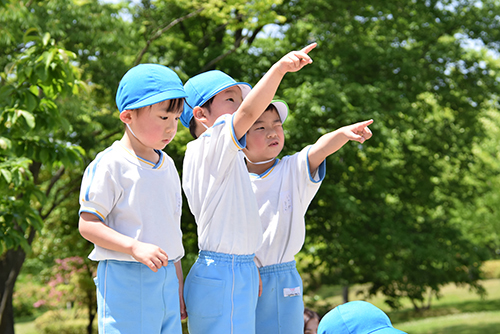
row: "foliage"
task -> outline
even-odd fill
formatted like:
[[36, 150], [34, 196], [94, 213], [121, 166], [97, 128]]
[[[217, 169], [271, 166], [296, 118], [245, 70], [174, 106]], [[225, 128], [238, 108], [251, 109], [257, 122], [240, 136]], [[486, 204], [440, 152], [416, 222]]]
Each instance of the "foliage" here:
[[20, 280], [17, 281], [13, 299], [14, 314], [16, 318], [32, 317], [36, 316], [41, 313], [47, 311], [47, 308], [36, 304], [42, 297], [43, 293], [42, 289], [43, 285], [39, 283], [31, 276], [26, 276], [26, 279]]
[[[49, 170], [65, 164], [69, 166], [80, 160], [81, 149], [58, 138], [56, 129], [65, 133], [71, 131], [71, 127], [61, 115], [54, 101], [61, 95], [77, 93], [78, 74], [69, 61], [74, 58], [73, 54], [58, 47], [48, 33], [42, 34], [34, 29], [25, 33], [23, 42], [25, 47], [0, 76], [1, 80], [0, 95], [0, 173], [0, 191], [1, 229], [0, 252], [20, 246], [27, 250], [29, 246], [24, 235], [29, 227], [40, 229], [42, 225], [41, 217], [32, 202], [44, 203], [44, 195], [36, 185], [38, 173], [33, 167], [33, 163], [44, 164]], [[10, 224], [14, 221], [18, 222], [14, 227]]]
[[61, 308], [67, 305], [77, 305], [80, 307], [89, 305], [93, 305], [96, 299], [95, 294], [95, 287], [93, 281], [94, 272], [89, 267], [81, 257], [74, 256], [69, 258], [55, 260], [56, 264], [51, 268], [48, 280], [45, 287], [42, 289], [43, 297], [35, 303], [35, 308], [44, 305], [51, 308]]
[[[39, 332], [43, 334], [83, 334], [87, 333], [87, 324], [86, 315], [80, 310], [75, 309], [71, 310], [55, 310], [46, 312], [35, 320], [35, 325]], [[97, 333], [97, 323], [93, 323], [93, 331]]]
[[490, 260], [483, 263], [483, 267], [484, 277], [486, 279], [500, 279], [500, 260]]
[[276, 9], [290, 22], [281, 32], [281, 41], [253, 43], [263, 51], [258, 56], [272, 52], [265, 48], [283, 49], [296, 48], [313, 40], [320, 44], [312, 53], [314, 63], [298, 75], [285, 78], [279, 93], [289, 104], [293, 110], [285, 125], [287, 129], [287, 152], [295, 152], [324, 133], [344, 125], [372, 118], [374, 137], [362, 146], [350, 143], [328, 159], [326, 177], [307, 215], [308, 228], [305, 251], [315, 256], [309, 271], [320, 267], [321, 282], [339, 284], [367, 283], [371, 285], [370, 294], [383, 292], [392, 306], [397, 307], [399, 298], [407, 296], [414, 300], [416, 308], [425, 307], [424, 299], [428, 288], [436, 292], [447, 282], [468, 283], [480, 293], [480, 263], [490, 256], [484, 243], [473, 242], [457, 222], [470, 226], [456, 211], [464, 204], [477, 207], [474, 198], [492, 191], [484, 182], [499, 169], [489, 169], [476, 173], [480, 169], [474, 145], [482, 145], [485, 135], [482, 119], [487, 116], [486, 110], [497, 98], [499, 63], [485, 51], [464, 48], [463, 35], [481, 39], [486, 47], [497, 51], [498, 23], [494, 18], [497, 4], [489, 3], [479, 6], [474, 1], [446, 2], [359, 1], [353, 2], [331, 1], [289, 2]]

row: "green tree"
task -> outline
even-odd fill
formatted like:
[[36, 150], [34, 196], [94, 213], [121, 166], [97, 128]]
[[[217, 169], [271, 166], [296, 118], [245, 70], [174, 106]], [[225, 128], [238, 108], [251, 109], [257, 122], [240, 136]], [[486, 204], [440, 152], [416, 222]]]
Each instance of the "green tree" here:
[[[120, 33], [125, 26], [117, 13], [121, 7], [101, 6], [96, 2], [81, 3], [62, 1], [28, 2], [9, 2], [0, 9], [1, 51], [0, 64], [2, 69], [0, 83], [2, 99], [0, 103], [1, 119], [0, 125], [2, 199], [0, 203], [2, 233], [0, 241], [1, 250], [0, 273], [1, 283], [0, 328], [3, 333], [13, 333], [12, 302], [12, 291], [17, 276], [36, 233], [52, 215], [68, 228], [76, 229], [75, 209], [68, 211], [65, 203], [78, 202], [77, 196], [82, 173], [88, 159], [81, 148], [90, 151], [89, 156], [95, 155], [91, 149], [99, 150], [101, 140], [111, 137], [118, 132], [119, 123], [107, 115], [114, 111], [114, 83], [126, 70], [122, 56], [115, 48], [125, 33]], [[84, 93], [77, 98], [76, 83], [86, 82]], [[66, 51], [65, 45], [71, 46], [73, 52]], [[96, 62], [96, 55], [101, 54], [101, 62]], [[132, 43], [134, 39], [128, 38], [126, 43]], [[112, 71], [107, 75], [104, 67]], [[87, 245], [83, 239], [79, 244]], [[39, 34], [46, 31], [51, 33]]]
[[1, 73], [0, 104], [0, 115], [1, 167], [0, 208], [1, 214], [0, 265], [2, 269], [0, 277], [1, 296], [0, 313], [0, 330], [4, 333], [13, 333], [12, 296], [15, 280], [35, 235], [42, 225], [41, 213], [39, 209], [45, 200], [42, 190], [37, 186], [42, 165], [47, 170], [57, 169], [63, 166], [71, 166], [81, 160], [79, 147], [62, 140], [60, 134], [70, 130], [71, 126], [61, 115], [54, 101], [60, 96], [66, 94], [75, 94], [78, 89], [78, 73], [70, 62], [75, 56], [71, 53], [58, 47], [47, 33], [40, 35], [37, 29], [26, 31], [23, 42], [24, 46], [19, 54], [12, 55], [12, 64]]
[[461, 1], [315, 1], [301, 2], [291, 1], [280, 7], [277, 11], [287, 18], [288, 24], [281, 29], [282, 37], [278, 47], [302, 45], [314, 39], [320, 45], [313, 53], [314, 64], [299, 78], [285, 79], [280, 93], [291, 105], [293, 112], [286, 124], [289, 137], [287, 146], [290, 151], [295, 151], [323, 133], [353, 122], [373, 118], [373, 138], [364, 145], [350, 144], [327, 160], [327, 176], [307, 216], [308, 231], [305, 252], [315, 255], [316, 260], [308, 271], [319, 265], [321, 282], [335, 284], [371, 283], [370, 295], [382, 291], [392, 306], [397, 306], [399, 297], [407, 296], [414, 302], [415, 308], [424, 307], [423, 301], [429, 288], [436, 294], [442, 285], [452, 282], [468, 284], [479, 291], [479, 264], [488, 256], [484, 248], [474, 243], [452, 220], [458, 218], [454, 211], [460, 203], [474, 204], [474, 198], [485, 190], [483, 174], [477, 173], [474, 143], [481, 141], [485, 134], [481, 119], [487, 106], [497, 99], [498, 85], [498, 64], [486, 52], [467, 49], [464, 45], [468, 37], [481, 39], [487, 49], [498, 50], [498, 23], [495, 17], [499, 5], [491, 2]]

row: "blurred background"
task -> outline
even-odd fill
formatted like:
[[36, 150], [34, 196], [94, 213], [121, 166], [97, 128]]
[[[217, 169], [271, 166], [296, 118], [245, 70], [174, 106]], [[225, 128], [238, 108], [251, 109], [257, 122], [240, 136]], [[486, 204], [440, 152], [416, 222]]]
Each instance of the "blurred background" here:
[[[269, 67], [288, 52], [317, 41], [318, 45], [310, 54], [314, 62], [299, 72], [286, 75], [277, 93], [292, 109], [284, 126], [286, 138], [284, 154], [291, 154], [316, 141], [322, 134], [358, 121], [373, 119], [373, 137], [362, 146], [352, 141], [327, 159], [327, 175], [306, 216], [307, 239], [296, 259], [304, 282], [304, 304], [321, 315], [342, 302], [359, 299], [370, 301], [388, 313], [395, 327], [412, 333], [500, 334], [500, 121], [499, 102], [500, 70], [500, 1], [444, 0], [299, 0], [162, 0], [154, 1], [30, 0], [18, 1], [0, 0], [0, 333], [96, 333], [94, 272], [97, 265], [86, 258], [93, 246], [78, 234], [79, 186], [84, 169], [97, 153], [121, 138], [123, 131], [114, 99], [120, 79], [128, 69], [139, 63], [159, 63], [174, 69], [183, 81], [210, 68], [222, 70], [237, 80], [255, 85]], [[186, 255], [182, 262], [185, 276], [198, 254], [196, 226], [184, 200], [182, 223]], [[192, 138], [180, 124], [176, 139], [165, 148], [181, 173], [186, 143]]]

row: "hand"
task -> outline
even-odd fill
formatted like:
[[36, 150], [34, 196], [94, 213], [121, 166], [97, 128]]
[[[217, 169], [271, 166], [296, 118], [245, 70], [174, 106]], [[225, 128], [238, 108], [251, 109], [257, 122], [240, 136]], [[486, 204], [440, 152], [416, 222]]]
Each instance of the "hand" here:
[[184, 299], [181, 295], [180, 300], [180, 308], [181, 320], [183, 320], [187, 318], [187, 313], [185, 304]]
[[368, 127], [368, 125], [372, 124], [374, 120], [367, 120], [369, 121], [365, 121], [346, 126], [340, 129], [345, 136], [350, 140], [358, 141], [358, 142], [362, 143], [372, 137], [372, 133]]
[[306, 65], [312, 63], [312, 59], [309, 57], [308, 53], [317, 46], [317, 43], [313, 43], [298, 51], [294, 51], [290, 52], [280, 59], [276, 64], [279, 70], [285, 73], [290, 72], [294, 72], [298, 71]]
[[263, 288], [262, 283], [260, 272], [259, 270], [259, 287], [258, 296], [261, 297]]
[[153, 272], [157, 272], [160, 267], [168, 265], [168, 256], [164, 250], [157, 246], [152, 244], [137, 241], [132, 248], [132, 256], [138, 261], [144, 264], [150, 268]]

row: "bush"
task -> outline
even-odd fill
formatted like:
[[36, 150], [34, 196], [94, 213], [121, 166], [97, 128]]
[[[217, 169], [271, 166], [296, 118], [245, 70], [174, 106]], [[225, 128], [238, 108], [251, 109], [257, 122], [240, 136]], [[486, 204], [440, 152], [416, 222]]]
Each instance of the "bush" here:
[[44, 286], [35, 283], [27, 277], [26, 282], [19, 280], [16, 284], [13, 299], [14, 316], [17, 318], [24, 317], [30, 317], [35, 316], [41, 312], [47, 309], [43, 307], [43, 303], [40, 303], [44, 294]]
[[[35, 326], [41, 334], [87, 334], [88, 319], [84, 310], [53, 310], [45, 313], [35, 320]], [[97, 322], [96, 319], [93, 323], [93, 333], [97, 333]]]
[[487, 279], [491, 279], [500, 278], [500, 260], [488, 260], [490, 261], [485, 261], [482, 268], [484, 273], [484, 278]]

